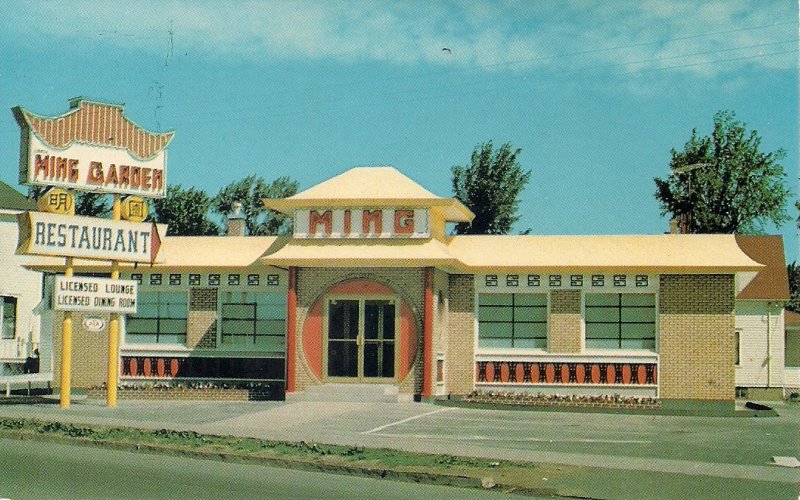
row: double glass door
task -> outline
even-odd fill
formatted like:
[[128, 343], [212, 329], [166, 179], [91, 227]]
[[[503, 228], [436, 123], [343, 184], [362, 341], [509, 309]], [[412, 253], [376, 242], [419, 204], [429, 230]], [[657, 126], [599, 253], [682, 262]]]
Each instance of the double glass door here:
[[327, 376], [366, 381], [380, 379], [393, 379], [395, 374], [396, 342], [396, 302], [392, 299], [332, 299], [328, 299], [327, 327]]

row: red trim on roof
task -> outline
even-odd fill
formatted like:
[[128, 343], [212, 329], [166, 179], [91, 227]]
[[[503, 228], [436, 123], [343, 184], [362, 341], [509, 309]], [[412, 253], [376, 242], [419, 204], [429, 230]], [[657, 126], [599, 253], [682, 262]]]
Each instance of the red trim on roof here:
[[[74, 108], [61, 116], [45, 117], [36, 115], [20, 107], [13, 108], [14, 115], [22, 128], [28, 127], [39, 138], [53, 148], [63, 148], [74, 142], [110, 147], [125, 148], [131, 155], [140, 160], [149, 160], [167, 147], [175, 132], [154, 133], [141, 128], [125, 116], [123, 106], [114, 104], [100, 103], [83, 100], [72, 101]], [[101, 134], [101, 131], [111, 131], [111, 134]]]

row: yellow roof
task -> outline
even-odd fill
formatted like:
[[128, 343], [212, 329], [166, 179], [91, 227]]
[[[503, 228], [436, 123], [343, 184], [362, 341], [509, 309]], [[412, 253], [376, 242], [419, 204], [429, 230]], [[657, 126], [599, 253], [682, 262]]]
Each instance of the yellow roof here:
[[467, 268], [474, 270], [513, 269], [557, 269], [583, 271], [617, 269], [666, 272], [693, 271], [712, 272], [716, 270], [726, 272], [759, 270], [763, 266], [751, 259], [739, 248], [733, 235], [668, 235], [565, 236], [454, 236], [449, 241], [448, 250]]
[[[263, 236], [247, 237], [189, 236], [187, 237], [169, 236], [162, 238], [162, 244], [159, 253], [159, 263], [152, 265], [138, 265], [141, 269], [185, 268], [247, 267], [253, 265], [263, 255], [268, 252], [273, 252], [288, 241], [288, 237]], [[36, 269], [63, 269], [65, 260], [63, 257], [30, 256], [33, 260], [29, 267]], [[75, 259], [73, 264], [76, 269], [108, 269], [109, 261], [84, 259]], [[134, 267], [132, 263], [120, 262], [120, 268]]]
[[419, 240], [381, 240], [377, 239], [365, 240], [298, 240], [290, 242], [275, 252], [263, 257], [259, 260], [260, 264], [279, 266], [336, 267], [424, 267], [429, 266], [451, 268], [460, 267], [460, 263], [447, 250], [446, 245], [437, 239]]
[[[159, 255], [163, 260], [152, 269], [187, 268], [240, 268], [264, 266], [339, 267], [438, 267], [451, 272], [481, 272], [523, 270], [594, 272], [613, 271], [668, 273], [672, 272], [701, 273], [729, 273], [760, 270], [763, 266], [750, 258], [740, 249], [733, 235], [567, 236], [516, 236], [477, 235], [449, 237], [445, 242], [433, 238], [425, 240], [405, 239], [375, 239], [353, 240], [293, 239], [289, 237], [164, 237]], [[25, 266], [41, 270], [59, 270], [64, 268], [64, 257], [31, 257], [32, 262]], [[96, 270], [109, 270], [108, 261], [75, 259], [75, 269]], [[122, 268], [131, 268], [132, 264], [121, 263]], [[151, 267], [139, 265], [140, 270]]]
[[440, 209], [447, 221], [471, 221], [474, 215], [467, 207], [454, 198], [441, 198], [428, 191], [393, 167], [356, 167], [312, 187], [304, 191], [285, 199], [267, 199], [263, 200], [266, 207], [284, 213], [291, 213], [294, 209], [332, 207], [367, 207], [376, 206], [397, 207], [401, 206]]

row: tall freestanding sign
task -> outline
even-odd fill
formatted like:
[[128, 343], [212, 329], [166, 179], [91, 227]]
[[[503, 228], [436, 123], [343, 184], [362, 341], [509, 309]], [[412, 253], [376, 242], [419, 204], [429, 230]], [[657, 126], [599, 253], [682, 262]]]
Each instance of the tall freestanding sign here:
[[[58, 280], [55, 300], [64, 311], [60, 382], [60, 402], [62, 408], [69, 408], [71, 385], [72, 311], [113, 312], [108, 327], [107, 404], [112, 407], [116, 406], [119, 365], [119, 314], [135, 311], [136, 289], [128, 282], [119, 282], [119, 261], [153, 263], [157, 258], [160, 240], [155, 224], [142, 223], [146, 213], [146, 205], [141, 197], [162, 198], [166, 191], [166, 149], [175, 132], [154, 133], [141, 128], [126, 117], [122, 105], [96, 102], [77, 97], [70, 101], [70, 111], [58, 116], [46, 117], [34, 114], [21, 107], [14, 107], [12, 111], [21, 129], [20, 165], [19, 176], [20, 184], [50, 187], [40, 198], [38, 205], [45, 213], [25, 213], [19, 217], [20, 237], [17, 252], [25, 254], [61, 256], [66, 258], [64, 277]], [[75, 217], [74, 190], [114, 194], [113, 219]], [[73, 259], [77, 258], [111, 260], [111, 280], [80, 280], [73, 277]], [[123, 201], [120, 195], [132, 195]]]

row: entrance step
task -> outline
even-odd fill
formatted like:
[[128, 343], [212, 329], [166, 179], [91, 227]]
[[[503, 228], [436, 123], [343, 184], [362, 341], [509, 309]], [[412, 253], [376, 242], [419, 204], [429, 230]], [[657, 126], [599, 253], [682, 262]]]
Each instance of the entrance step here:
[[288, 401], [319, 402], [397, 402], [401, 399], [406, 399], [399, 395], [398, 387], [390, 384], [329, 384], [311, 386], [304, 391], [285, 395]]

